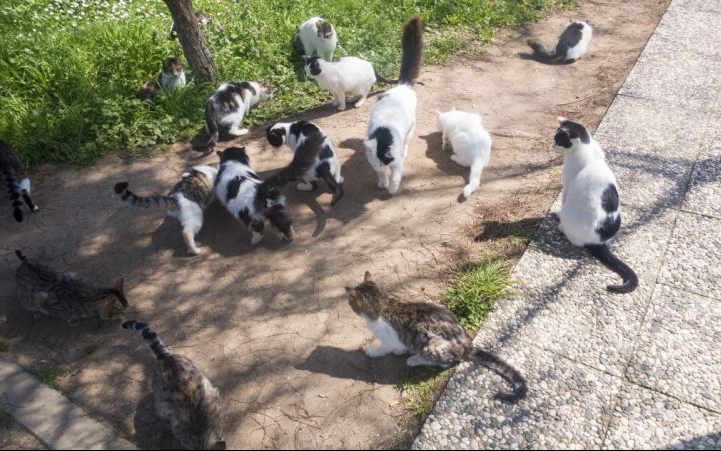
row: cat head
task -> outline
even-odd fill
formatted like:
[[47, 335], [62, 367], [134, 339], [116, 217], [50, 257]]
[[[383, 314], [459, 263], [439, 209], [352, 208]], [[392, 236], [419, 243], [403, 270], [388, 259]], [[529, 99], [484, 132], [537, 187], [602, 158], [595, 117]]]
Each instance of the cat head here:
[[291, 123], [283, 123], [279, 122], [270, 127], [266, 128], [266, 136], [268, 141], [273, 147], [278, 148], [282, 146], [287, 140], [289, 129]]
[[176, 77], [180, 77], [184, 72], [182, 64], [178, 58], [174, 57], [168, 57], [163, 60], [163, 67], [162, 71], [166, 74], [171, 74]]
[[221, 164], [227, 161], [237, 161], [249, 167], [249, 158], [246, 152], [245, 147], [229, 147], [221, 151], [216, 152], [220, 159]]
[[272, 91], [266, 83], [262, 81], [249, 82], [252, 87], [253, 86], [260, 101], [265, 101], [272, 100], [273, 96]]
[[151, 100], [156, 97], [159, 91], [159, 85], [157, 81], [153, 79], [150, 79], [143, 83], [141, 87], [136, 93], [136, 98], [142, 101], [147, 100]]
[[317, 36], [322, 39], [327, 39], [331, 38], [334, 32], [333, 25], [329, 22], [321, 19], [316, 22]]
[[123, 292], [123, 278], [120, 278], [116, 283], [115, 287], [107, 290], [105, 298], [102, 301], [98, 313], [102, 319], [117, 319], [123, 317], [129, 305], [127, 300]]
[[322, 73], [322, 69], [320, 61], [324, 61], [320, 57], [314, 56], [309, 57], [307, 56], [303, 56], [305, 63], [305, 69], [306, 75], [310, 78], [314, 78]]
[[563, 117], [558, 117], [559, 126], [554, 137], [554, 148], [561, 151], [571, 149], [582, 144], [590, 144], [590, 135], [586, 128], [580, 124], [569, 120]]
[[349, 303], [353, 311], [357, 314], [372, 320], [377, 319], [379, 315], [379, 308], [380, 300], [386, 296], [381, 289], [372, 280], [371, 272], [366, 271], [364, 277], [364, 282], [353, 288], [346, 286], [345, 289], [349, 297]]

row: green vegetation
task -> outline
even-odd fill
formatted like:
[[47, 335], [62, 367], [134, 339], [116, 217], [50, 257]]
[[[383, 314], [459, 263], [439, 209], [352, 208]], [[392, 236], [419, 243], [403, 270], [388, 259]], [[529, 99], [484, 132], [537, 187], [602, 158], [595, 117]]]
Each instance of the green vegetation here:
[[8, 343], [2, 340], [0, 340], [0, 352], [6, 352], [9, 350], [9, 346]]
[[29, 372], [31, 374], [43, 383], [62, 393], [63, 392], [62, 388], [58, 384], [57, 379], [63, 375], [62, 371], [54, 367], [45, 365], [40, 365], [42, 366], [37, 366], [30, 369]]
[[453, 372], [453, 368], [446, 369], [436, 368], [418, 368], [414, 369], [409, 369], [405, 379], [401, 385], [403, 396], [403, 402], [405, 410], [411, 414], [414, 418], [421, 419], [425, 418], [431, 411], [435, 403], [436, 398]]
[[274, 91], [274, 100], [262, 106], [251, 115], [251, 123], [260, 123], [311, 108], [331, 98], [312, 82], [299, 80], [290, 57], [290, 40], [297, 26], [314, 14], [334, 22], [340, 39], [335, 57], [345, 54], [371, 59], [380, 73], [392, 78], [398, 73], [402, 24], [412, 15], [422, 16], [426, 29], [425, 63], [440, 64], [451, 54], [471, 41], [487, 42], [498, 27], [522, 24], [540, 18], [546, 9], [569, 6], [569, 0], [406, 0], [391, 2], [380, 0], [351, 0], [290, 2], [283, 0], [247, 0], [242, 2], [194, 0], [194, 8], [214, 18], [203, 30], [221, 75], [217, 84], [195, 84], [187, 66], [189, 85], [175, 93], [162, 92], [156, 102], [139, 102], [133, 95], [143, 82], [158, 75], [163, 57], [182, 54], [177, 42], [168, 39], [171, 20], [166, 6], [161, 0], [5, 0], [0, 7], [0, 111], [0, 136], [17, 147], [22, 159], [30, 164], [59, 161], [87, 164], [107, 151], [130, 151], [190, 138], [202, 130], [204, 101], [221, 81], [265, 79]]

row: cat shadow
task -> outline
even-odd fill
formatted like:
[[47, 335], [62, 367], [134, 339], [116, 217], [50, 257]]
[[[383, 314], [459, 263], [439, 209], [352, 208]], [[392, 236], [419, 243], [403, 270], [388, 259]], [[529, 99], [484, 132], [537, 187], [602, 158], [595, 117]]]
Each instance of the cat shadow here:
[[552, 66], [561, 66], [573, 64], [576, 61], [557, 60], [553, 60], [544, 58], [534, 53], [524, 52], [518, 52], [517, 55], [520, 59], [533, 61], [542, 64]]
[[377, 184], [377, 176], [374, 170], [371, 168], [366, 156], [366, 150], [363, 139], [357, 138], [350, 138], [339, 143], [340, 147], [350, 149], [354, 151], [348, 159], [342, 163], [342, 173], [347, 174], [353, 174], [354, 183], [357, 183], [362, 186], [359, 190], [355, 192], [356, 200], [363, 204], [365, 204], [373, 200], [387, 201], [396, 196], [403, 194], [403, 181], [401, 184], [401, 189], [399, 193], [395, 195], [390, 194], [387, 189], [379, 188]]
[[[439, 170], [448, 175], [453, 176], [460, 176], [463, 180], [462, 185], [458, 186], [461, 191], [468, 182], [468, 176], [471, 169], [462, 166], [451, 160], [452, 150], [444, 150], [442, 144], [442, 131], [436, 131], [423, 136], [418, 137], [426, 142], [426, 156], [434, 162]], [[458, 202], [462, 203], [467, 200], [460, 192], [457, 198]]]
[[135, 441], [140, 449], [177, 450], [183, 448], [174, 436], [172, 432], [165, 424], [162, 419], [158, 417], [155, 409], [153, 393], [149, 393], [141, 399], [135, 411], [134, 421], [135, 437]]
[[[548, 212], [546, 220], [542, 220], [534, 233], [535, 238], [530, 245], [553, 257], [570, 260], [580, 260], [590, 258], [585, 249], [572, 245], [558, 228], [559, 220], [556, 212]], [[543, 239], [538, 239], [539, 236], [543, 236]]]
[[501, 239], [511, 237], [524, 237], [530, 235], [535, 235], [538, 226], [544, 218], [542, 217], [534, 217], [532, 218], [525, 218], [520, 220], [507, 222], [508, 221], [498, 221], [494, 220], [485, 222], [481, 233], [474, 237], [474, 242], [480, 242], [490, 240]]

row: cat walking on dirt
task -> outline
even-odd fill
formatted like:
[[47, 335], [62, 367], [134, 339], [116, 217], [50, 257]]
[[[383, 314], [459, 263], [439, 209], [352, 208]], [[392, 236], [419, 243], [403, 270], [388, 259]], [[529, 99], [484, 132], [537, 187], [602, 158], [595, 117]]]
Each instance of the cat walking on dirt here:
[[549, 51], [540, 42], [530, 39], [526, 42], [534, 51], [534, 57], [541, 62], [567, 64], [573, 63], [585, 54], [593, 34], [593, 28], [587, 22], [577, 21], [567, 26], [560, 36], [553, 50]]
[[2, 176], [13, 207], [13, 216], [17, 222], [23, 221], [23, 214], [21, 198], [27, 205], [31, 212], [36, 212], [39, 208], [33, 201], [30, 195], [31, 190], [29, 177], [14, 150], [10, 144], [0, 139], [0, 174]]

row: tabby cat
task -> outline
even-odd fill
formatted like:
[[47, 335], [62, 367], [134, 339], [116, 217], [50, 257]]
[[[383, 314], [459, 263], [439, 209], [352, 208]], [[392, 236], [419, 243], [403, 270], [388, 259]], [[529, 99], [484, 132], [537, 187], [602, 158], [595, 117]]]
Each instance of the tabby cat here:
[[60, 318], [66, 321], [73, 327], [83, 318], [97, 316], [103, 319], [113, 319], [122, 318], [128, 307], [128, 303], [123, 292], [123, 278], [119, 279], [114, 288], [96, 287], [89, 285], [80, 279], [73, 273], [62, 273], [49, 266], [28, 260], [20, 250], [14, 251], [22, 262], [16, 272], [16, 292], [20, 302], [26, 310], [39, 314], [43, 314]]
[[513, 385], [513, 393], [500, 392], [495, 395], [496, 399], [508, 402], [514, 402], [525, 397], [527, 393], [526, 382], [518, 371], [495, 355], [479, 349], [473, 349], [471, 339], [454, 314], [443, 306], [424, 302], [402, 302], [389, 296], [372, 281], [370, 272], [366, 272], [363, 282], [354, 288], [346, 287], [351, 308], [366, 321], [367, 325], [381, 343], [376, 347], [365, 347], [365, 353], [370, 357], [380, 357], [392, 352], [397, 355], [408, 353], [412, 354], [406, 361], [408, 366], [435, 365], [446, 367], [467, 360], [478, 364], [491, 365]]
[[24, 168], [10, 144], [0, 139], [0, 173], [3, 177], [11, 200], [14, 211], [14, 217], [17, 222], [21, 222], [23, 218], [22, 203], [19, 198], [22, 197], [32, 213], [40, 209], [33, 201], [30, 196], [30, 180]]
[[142, 337], [150, 342], [150, 346], [157, 358], [157, 367], [153, 374], [152, 383], [155, 406], [158, 416], [168, 424], [177, 440], [187, 449], [199, 449], [222, 450], [226, 449], [225, 437], [222, 429], [221, 406], [219, 391], [193, 362], [186, 357], [176, 354], [171, 354], [164, 344], [149, 325], [135, 320], [128, 320], [121, 325], [124, 329], [140, 331]]

